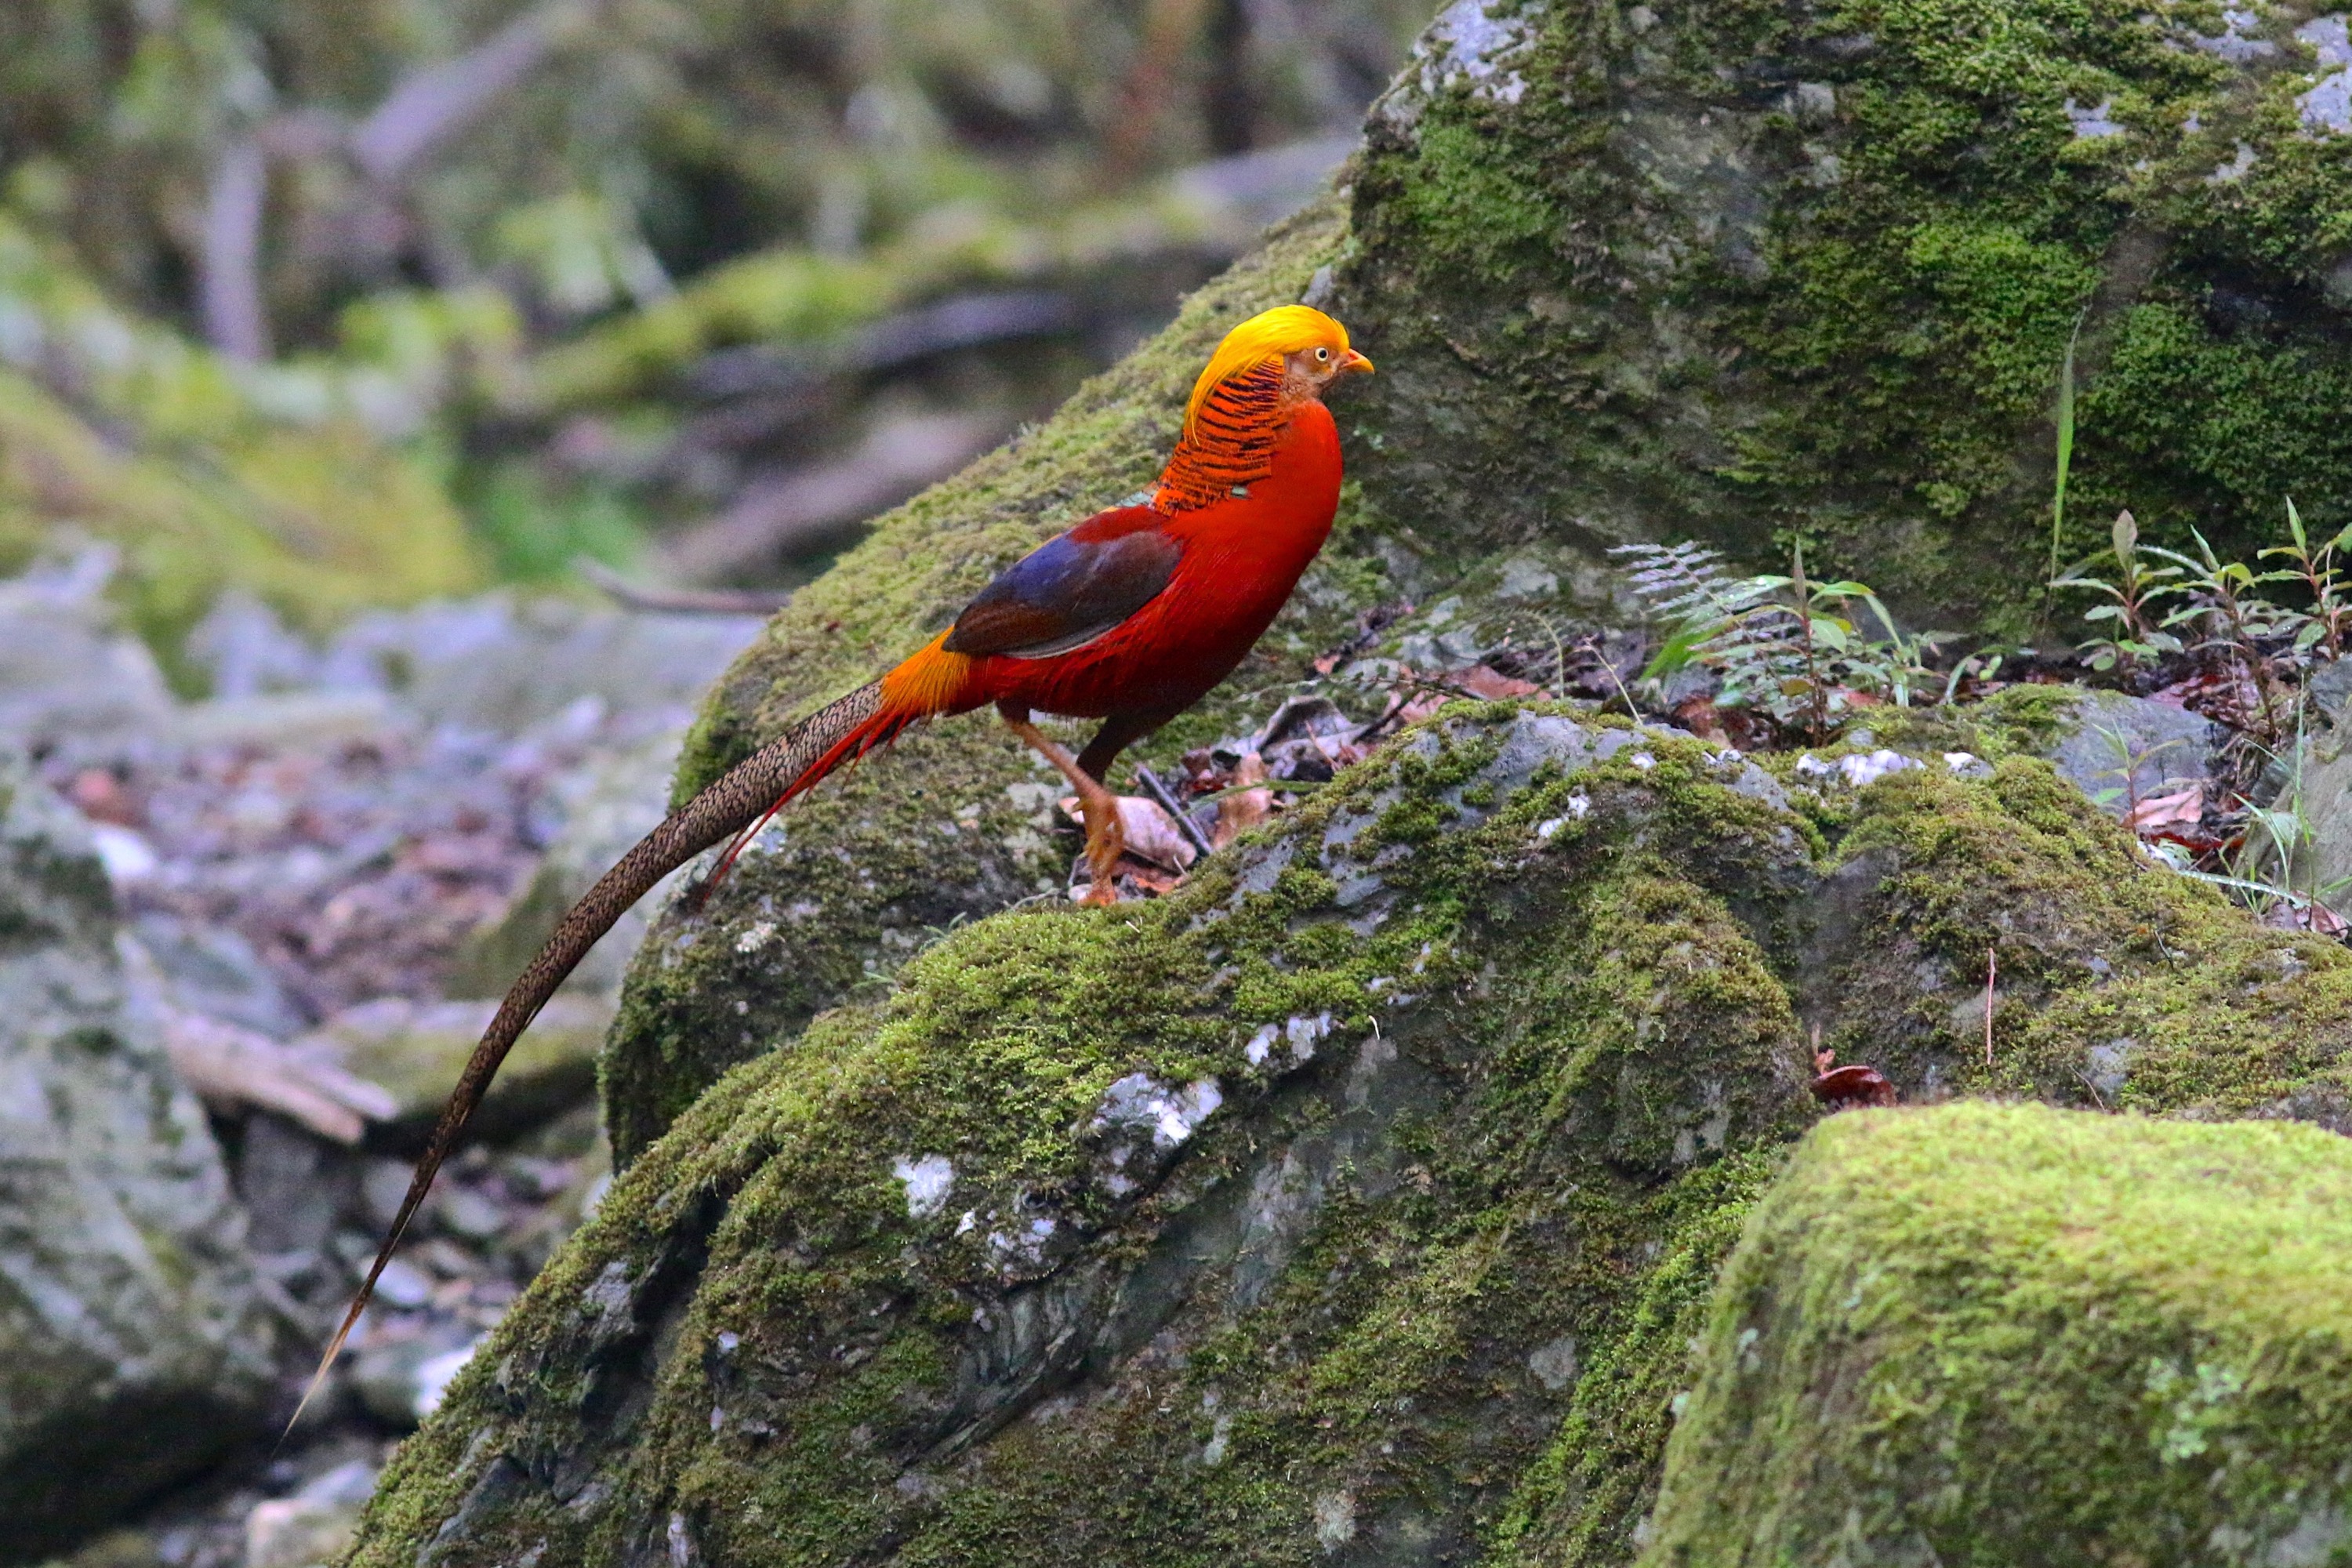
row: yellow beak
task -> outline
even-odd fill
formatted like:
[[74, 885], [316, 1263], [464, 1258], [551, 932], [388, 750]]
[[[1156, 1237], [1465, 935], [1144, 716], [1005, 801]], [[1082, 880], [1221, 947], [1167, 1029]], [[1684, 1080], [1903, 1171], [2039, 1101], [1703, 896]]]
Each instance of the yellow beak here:
[[1366, 356], [1350, 348], [1343, 352], [1337, 367], [1337, 373], [1360, 372], [1370, 374], [1374, 372], [1373, 363]]

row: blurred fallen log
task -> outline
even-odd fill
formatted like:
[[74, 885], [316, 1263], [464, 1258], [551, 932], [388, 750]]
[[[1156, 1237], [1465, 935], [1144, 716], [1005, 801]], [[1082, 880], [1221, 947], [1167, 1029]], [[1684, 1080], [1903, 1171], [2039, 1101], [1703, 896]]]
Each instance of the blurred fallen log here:
[[580, 556], [572, 563], [572, 570], [623, 608], [646, 613], [769, 616], [782, 608], [793, 597], [789, 592], [745, 590], [664, 588], [636, 584], [593, 557]]
[[271, 351], [261, 276], [261, 252], [268, 181], [268, 160], [260, 142], [246, 137], [231, 142], [215, 165], [207, 195], [199, 260], [199, 307], [205, 336], [212, 345], [228, 357], [254, 363], [268, 359]]
[[205, 1102], [226, 1111], [255, 1108], [278, 1112], [334, 1142], [353, 1146], [361, 1141], [368, 1122], [388, 1121], [398, 1111], [398, 1102], [389, 1090], [317, 1057], [277, 1042], [251, 1029], [181, 1009], [166, 1008], [163, 1019], [166, 1051], [182, 1079]]
[[1025, 289], [961, 295], [877, 321], [830, 346], [792, 350], [764, 344], [715, 350], [688, 370], [683, 380], [687, 395], [714, 405], [691, 416], [647, 468], [656, 472], [684, 470], [705, 453], [758, 447], [836, 406], [847, 384], [911, 367], [939, 355], [1070, 332], [1090, 324], [1076, 300], [1056, 290]]
[[1139, 193], [1074, 206], [1048, 223], [1024, 224], [974, 209], [858, 256], [833, 256], [797, 247], [749, 255], [712, 268], [662, 300], [540, 353], [529, 369], [530, 390], [514, 413], [541, 416], [627, 398], [732, 345], [817, 341], [909, 309], [911, 301], [949, 289], [1047, 282], [1187, 258], [1215, 264], [1238, 255], [1265, 225], [1310, 200], [1357, 143], [1354, 136], [1324, 136], [1194, 165]]
[[376, 184], [379, 195], [397, 189], [417, 172], [433, 151], [467, 129], [603, 14], [608, 0], [543, 0], [466, 53], [416, 71], [396, 84], [374, 110], [340, 137], [332, 132], [335, 118], [312, 110], [293, 110], [230, 142], [215, 165], [207, 195], [198, 266], [199, 310], [205, 339], [223, 354], [249, 363], [266, 362], [273, 353], [262, 269], [270, 162], [307, 162], [341, 151]]
[[709, 582], [763, 567], [838, 538], [853, 526], [952, 474], [1009, 435], [1012, 423], [1001, 413], [981, 412], [896, 416], [877, 423], [856, 450], [843, 458], [752, 481], [735, 503], [719, 516], [683, 532], [663, 552], [665, 574], [681, 582]]
[[1186, 198], [1233, 212], [1244, 221], [1261, 226], [1287, 216], [1316, 196], [1360, 142], [1359, 133], [1352, 132], [1304, 139], [1192, 165], [1170, 177], [1171, 188]]
[[408, 177], [436, 147], [465, 130], [549, 59], [562, 45], [581, 35], [607, 8], [603, 0], [544, 0], [466, 53], [418, 71], [398, 83], [381, 103], [351, 134], [348, 146], [354, 162], [381, 185], [396, 185]]
[[854, 332], [837, 345], [793, 353], [765, 344], [722, 349], [707, 355], [686, 373], [685, 388], [690, 396], [712, 402], [735, 397], [795, 394], [825, 378], [877, 374], [898, 369], [940, 354], [1067, 331], [1083, 323], [1077, 302], [1063, 292], [1045, 289], [1014, 289], [960, 295], [884, 317]]

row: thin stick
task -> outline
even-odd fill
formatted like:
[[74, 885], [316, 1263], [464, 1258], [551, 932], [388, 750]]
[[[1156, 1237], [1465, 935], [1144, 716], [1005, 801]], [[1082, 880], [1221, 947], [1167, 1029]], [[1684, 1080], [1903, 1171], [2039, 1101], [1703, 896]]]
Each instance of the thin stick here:
[[1137, 777], [1150, 795], [1173, 818], [1179, 828], [1203, 857], [1213, 854], [1214, 847], [1161, 780], [1147, 766], [1139, 763], [1136, 769]]
[[1997, 975], [1997, 962], [1994, 947], [1988, 945], [1988, 969], [1984, 1009], [1984, 1064], [1990, 1070], [1994, 1064], [1993, 1026], [1994, 1020], [1995, 982]]
[[624, 608], [640, 612], [739, 616], [770, 616], [785, 606], [793, 597], [790, 592], [743, 590], [705, 590], [652, 587], [637, 584], [600, 562], [585, 555], [573, 558], [572, 570]]

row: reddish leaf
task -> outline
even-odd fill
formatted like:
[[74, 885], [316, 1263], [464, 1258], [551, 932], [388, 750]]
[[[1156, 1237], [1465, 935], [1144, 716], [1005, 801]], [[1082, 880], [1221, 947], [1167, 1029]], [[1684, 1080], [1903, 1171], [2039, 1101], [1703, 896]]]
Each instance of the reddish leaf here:
[[2204, 809], [2204, 787], [2200, 782], [2168, 794], [2140, 800], [2128, 815], [2127, 823], [2143, 836], [2156, 836], [2157, 830], [2186, 826], [2192, 827], [2201, 819]]
[[[1240, 835], [1265, 821], [1274, 810], [1273, 792], [1263, 788], [1240, 788], [1237, 793], [1223, 795], [1217, 803], [1217, 817], [1210, 834], [1211, 842], [1221, 850]], [[1232, 773], [1227, 788], [1264, 784], [1267, 776], [1262, 757], [1255, 752], [1245, 753]]]
[[1505, 675], [1481, 662], [1451, 677], [1452, 683], [1473, 695], [1486, 700], [1499, 700], [1538, 695], [1541, 689], [1532, 682]]
[[1811, 1084], [1811, 1093], [1834, 1111], [1856, 1105], [1884, 1106], [1896, 1104], [1897, 1095], [1894, 1086], [1875, 1069], [1864, 1065], [1852, 1064], [1820, 1074]]

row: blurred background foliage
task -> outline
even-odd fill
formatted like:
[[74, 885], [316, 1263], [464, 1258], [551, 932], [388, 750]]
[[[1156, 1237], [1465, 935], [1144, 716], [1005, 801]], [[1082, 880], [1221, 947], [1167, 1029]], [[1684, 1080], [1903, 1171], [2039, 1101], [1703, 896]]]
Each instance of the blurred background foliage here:
[[817, 569], [872, 515], [1000, 440], [1150, 330], [1264, 223], [1311, 194], [1426, 16], [1426, 0], [14, 0], [0, 10], [0, 570], [93, 534], [121, 552], [117, 596], [164, 657], [225, 585], [251, 587], [297, 624], [321, 629], [354, 609], [512, 581], [564, 581], [584, 557], [658, 588], [786, 587]]

